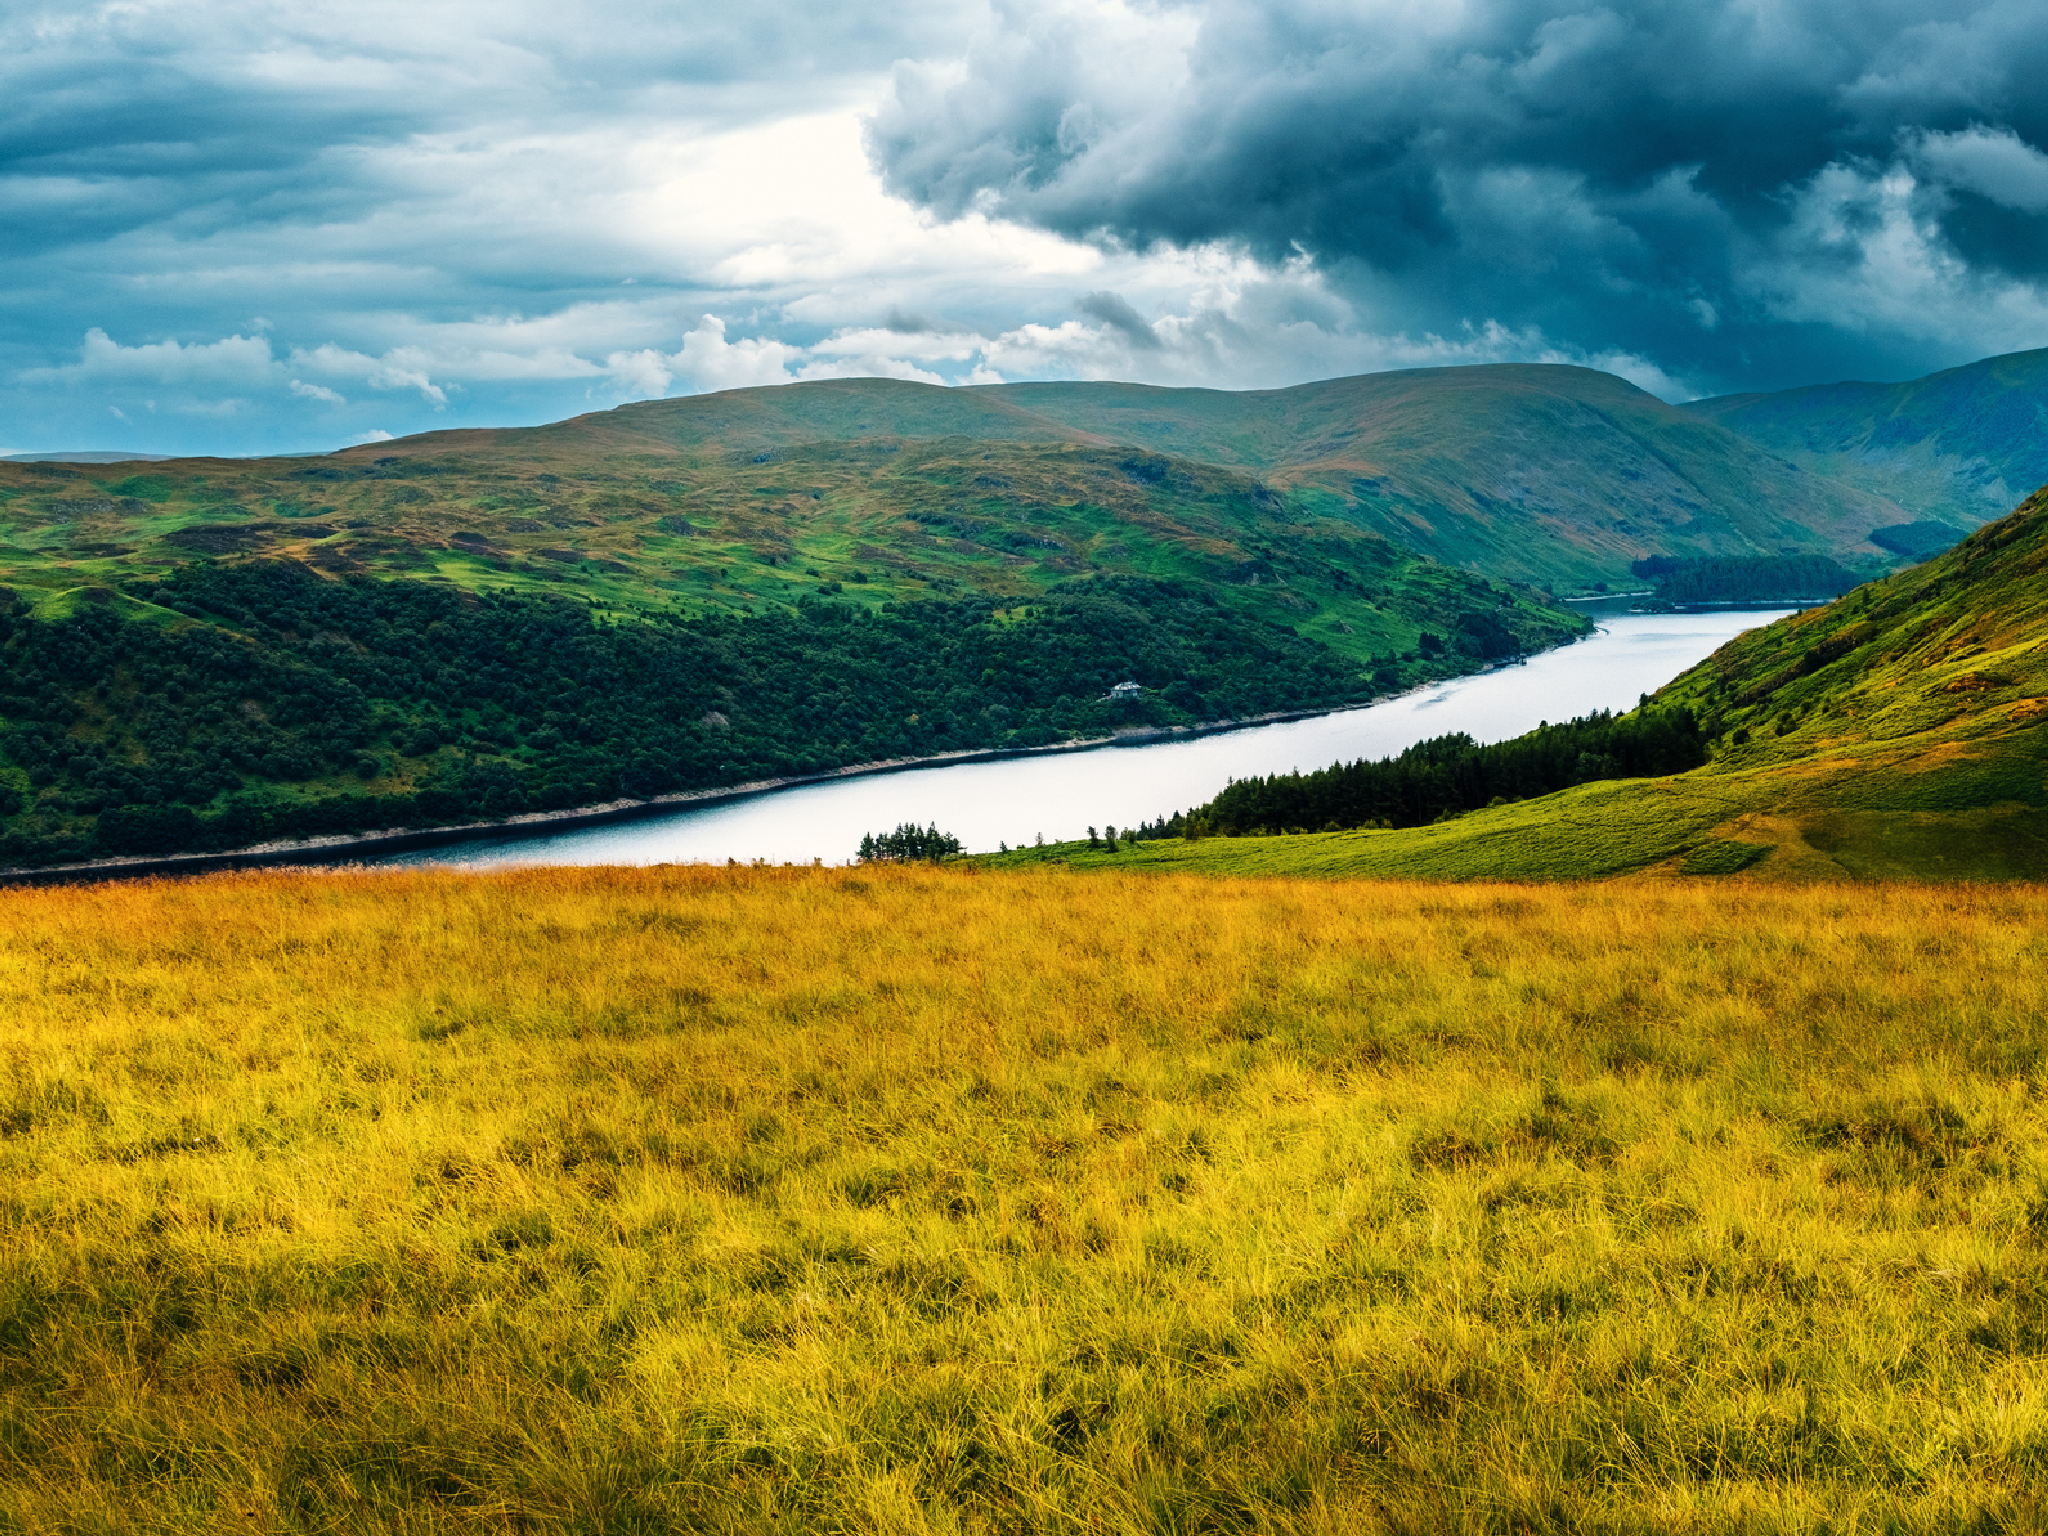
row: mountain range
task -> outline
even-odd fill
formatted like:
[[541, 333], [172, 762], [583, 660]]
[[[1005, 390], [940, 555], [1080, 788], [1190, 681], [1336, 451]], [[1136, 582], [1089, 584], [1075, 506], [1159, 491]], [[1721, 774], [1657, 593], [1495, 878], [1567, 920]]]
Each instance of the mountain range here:
[[1847, 383], [1702, 400], [1683, 408], [1689, 413], [1731, 429], [1810, 472], [1884, 497], [1924, 520], [1947, 525], [1953, 535], [2002, 515], [2048, 480], [2048, 349], [1998, 356], [1901, 384]]
[[517, 432], [441, 432], [337, 455], [348, 459], [459, 460], [476, 453], [581, 474], [592, 461], [662, 463], [715, 474], [729, 465], [911, 443], [974, 443], [991, 462], [1049, 447], [1147, 452], [1172, 464], [1233, 471], [1290, 500], [1306, 515], [1340, 522], [1458, 569], [1570, 590], [1627, 579], [1632, 562], [1651, 556], [1729, 557], [1823, 554], [1876, 567], [1887, 553], [1868, 541], [1873, 530], [1916, 520], [1891, 497], [1806, 470], [1715, 421], [1669, 406], [1620, 379], [1588, 369], [1546, 365], [1504, 365], [1377, 374], [1266, 391], [1231, 392], [1104, 383], [1029, 384], [949, 389], [890, 380], [828, 381], [650, 402]]

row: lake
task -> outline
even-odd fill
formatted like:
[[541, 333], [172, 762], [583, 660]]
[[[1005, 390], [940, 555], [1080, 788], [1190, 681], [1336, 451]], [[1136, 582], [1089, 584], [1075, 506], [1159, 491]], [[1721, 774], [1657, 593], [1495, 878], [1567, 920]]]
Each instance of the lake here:
[[1085, 836], [1088, 826], [1131, 826], [1206, 802], [1231, 779], [1327, 767], [1333, 762], [1395, 755], [1416, 741], [1461, 731], [1489, 742], [1602, 709], [1625, 710], [1739, 633], [1782, 616], [1778, 611], [1607, 615], [1597, 635], [1517, 664], [1332, 715], [1255, 727], [1187, 740], [912, 769], [774, 791], [736, 801], [633, 821], [547, 835], [489, 838], [391, 857], [378, 862], [476, 867], [512, 863], [609, 864], [850, 861], [863, 834], [913, 821], [952, 833], [971, 851]]

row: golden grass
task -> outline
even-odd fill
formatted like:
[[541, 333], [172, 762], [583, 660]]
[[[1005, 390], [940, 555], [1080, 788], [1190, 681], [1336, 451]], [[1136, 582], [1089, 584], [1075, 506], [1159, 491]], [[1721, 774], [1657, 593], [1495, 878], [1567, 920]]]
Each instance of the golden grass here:
[[0, 1530], [53, 1531], [1626, 1531], [2007, 1529], [2040, 1525], [2048, 1466], [2048, 1117], [2043, 1108], [2048, 895], [2038, 888], [1431, 887], [1023, 872], [666, 869], [241, 876], [0, 896]]

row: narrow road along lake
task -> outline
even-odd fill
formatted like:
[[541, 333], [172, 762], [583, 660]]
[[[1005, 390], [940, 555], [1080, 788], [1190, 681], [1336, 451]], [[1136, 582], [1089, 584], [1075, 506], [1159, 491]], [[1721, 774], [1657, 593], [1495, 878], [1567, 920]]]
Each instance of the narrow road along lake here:
[[1777, 612], [1612, 615], [1595, 636], [1512, 666], [1337, 714], [1180, 741], [914, 769], [786, 789], [696, 810], [551, 835], [488, 839], [392, 857], [379, 862], [476, 866], [513, 863], [634, 864], [765, 859], [772, 862], [849, 861], [864, 832], [889, 830], [908, 820], [954, 833], [970, 851], [1085, 835], [1088, 825], [1128, 827], [1206, 802], [1231, 779], [1326, 767], [1334, 762], [1393, 755], [1422, 739], [1461, 731], [1488, 742], [1602, 709], [1625, 710], [1742, 631], [1781, 617]]

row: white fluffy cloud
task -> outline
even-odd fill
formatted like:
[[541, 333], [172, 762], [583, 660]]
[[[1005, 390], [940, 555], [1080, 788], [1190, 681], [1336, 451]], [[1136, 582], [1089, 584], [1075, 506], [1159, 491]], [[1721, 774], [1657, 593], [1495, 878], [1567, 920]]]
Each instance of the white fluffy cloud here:
[[23, 382], [39, 385], [141, 383], [173, 385], [249, 387], [265, 384], [278, 368], [267, 337], [234, 335], [206, 343], [185, 344], [175, 339], [138, 345], [122, 345], [97, 326], [86, 331], [75, 362], [24, 370], [19, 376]]

